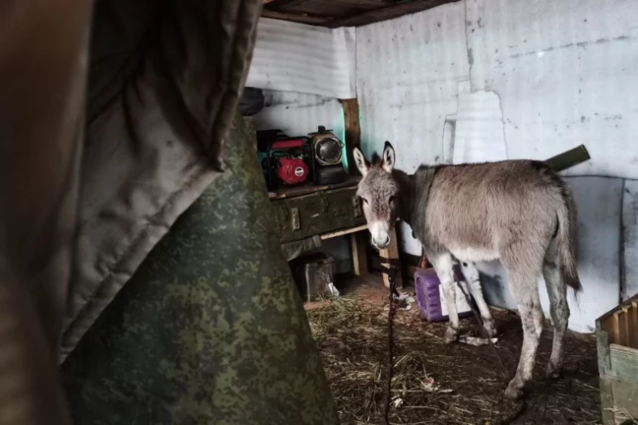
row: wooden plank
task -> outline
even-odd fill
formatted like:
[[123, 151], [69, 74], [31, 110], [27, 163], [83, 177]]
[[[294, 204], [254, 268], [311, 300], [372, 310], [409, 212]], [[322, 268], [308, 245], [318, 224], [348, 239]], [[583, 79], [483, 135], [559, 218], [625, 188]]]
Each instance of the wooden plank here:
[[[336, 237], [345, 235], [361, 231], [368, 228], [367, 223], [366, 224], [346, 229], [341, 230], [320, 235], [320, 238], [323, 240], [330, 239]], [[397, 218], [397, 222], [399, 221]]]
[[[399, 254], [398, 247], [396, 229], [396, 225], [390, 236], [390, 244], [388, 248], [379, 250], [380, 255], [381, 259], [381, 263], [387, 266], [399, 264]], [[403, 288], [403, 282], [400, 267], [395, 276], [395, 285], [397, 289]], [[383, 275], [383, 282], [386, 287], [390, 286], [389, 278], [388, 274], [384, 272]]]
[[628, 324], [628, 315], [624, 313], [626, 313], [626, 307], [622, 307], [622, 310], [615, 315], [618, 317], [618, 340], [614, 342], [620, 345], [627, 346], [629, 333], [627, 328]]
[[414, 0], [362, 13], [358, 13], [342, 18], [337, 19], [327, 22], [326, 27], [335, 28], [345, 26], [359, 26], [381, 21], [397, 18], [404, 15], [411, 14], [436, 7], [445, 4], [455, 2], [459, 0]]
[[597, 349], [598, 367], [600, 376], [609, 375], [611, 368], [611, 364], [609, 352], [609, 334], [607, 330], [603, 329], [603, 323], [600, 321], [596, 321], [596, 343]]
[[353, 158], [353, 147], [361, 147], [361, 131], [359, 119], [359, 108], [358, 101], [355, 97], [354, 99], [346, 99], [341, 101], [344, 113], [345, 131], [345, 140], [348, 169], [349, 173], [353, 175], [360, 175]]
[[628, 422], [627, 421], [638, 418], [638, 384], [629, 382], [622, 379], [612, 379], [611, 381], [613, 400], [612, 410], [614, 415], [614, 422], [610, 422], [614, 425], [620, 424], [622, 425], [635, 423], [634, 421]]
[[[401, 262], [401, 273], [404, 279], [404, 286], [408, 284], [408, 282], [412, 281], [415, 273], [419, 268], [411, 262], [410, 258], [406, 258], [407, 254], [400, 252], [399, 255]], [[376, 272], [380, 272], [381, 268], [381, 259], [379, 255], [379, 252], [375, 250], [371, 250], [370, 253], [369, 264], [369, 268], [371, 273]]]
[[264, 4], [268, 4], [269, 3], [271, 4], [270, 8], [280, 9], [281, 8], [285, 6], [293, 6], [297, 4], [301, 3], [306, 0], [264, 0]]
[[263, 17], [282, 20], [295, 22], [302, 23], [318, 25], [324, 24], [330, 21], [332, 19], [330, 17], [315, 15], [304, 13], [296, 13], [282, 12], [268, 9], [264, 8], [261, 15]]
[[630, 306], [623, 306], [622, 310], [623, 312], [621, 316], [623, 321], [621, 328], [623, 333], [622, 338], [622, 345], [631, 347], [630, 342], [632, 338], [631, 334], [630, 313]]
[[612, 373], [616, 377], [621, 379], [627, 382], [631, 382], [638, 385], [638, 349], [636, 349], [616, 344], [610, 344], [609, 349]]
[[286, 187], [273, 192], [269, 192], [268, 195], [270, 199], [281, 199], [304, 195], [328, 190], [353, 186], [357, 185], [361, 178], [360, 176], [350, 176], [348, 180], [340, 183], [325, 185], [310, 185]]
[[[597, 320], [602, 321], [609, 318], [616, 312], [619, 310], [619, 306], [615, 307], [599, 317]], [[634, 296], [622, 303], [622, 305], [626, 305], [630, 304], [634, 302], [638, 302], [638, 294], [634, 295]], [[611, 329], [607, 329], [608, 332]]]
[[321, 240], [331, 239], [337, 237], [346, 235], [351, 234], [356, 232], [360, 232], [364, 230], [367, 230], [367, 224], [366, 224], [358, 226], [333, 232], [331, 232], [326, 234], [320, 235]]
[[355, 276], [362, 276], [368, 274], [369, 270], [367, 256], [367, 232], [357, 232], [351, 234], [351, 252], [353, 263], [353, 271]]
[[601, 377], [599, 381], [600, 392], [601, 400], [601, 405], [602, 421], [603, 425], [615, 425], [614, 403], [613, 390], [613, 385], [614, 379], [609, 377]]
[[633, 348], [638, 349], [638, 301], [631, 302], [631, 315], [630, 313], [631, 319], [630, 318], [631, 325], [631, 333], [632, 337], [629, 346]]
[[620, 342], [620, 325], [619, 316], [620, 312], [615, 312], [612, 317], [612, 326], [611, 339], [610, 343], [616, 343], [616, 344]]
[[600, 323], [600, 326], [601, 330], [608, 334], [609, 338], [612, 338], [613, 322], [613, 317], [614, 316], [610, 315], [609, 316], [597, 319], [597, 323]]

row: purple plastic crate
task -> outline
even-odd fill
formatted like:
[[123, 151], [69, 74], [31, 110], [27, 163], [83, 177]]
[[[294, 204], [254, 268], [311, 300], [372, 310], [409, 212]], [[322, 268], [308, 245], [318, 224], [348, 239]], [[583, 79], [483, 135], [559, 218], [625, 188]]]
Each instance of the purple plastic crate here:
[[[414, 277], [415, 286], [416, 290], [417, 304], [422, 314], [429, 322], [439, 322], [449, 320], [446, 303], [439, 278], [433, 268], [419, 269], [415, 272]], [[459, 317], [467, 317], [473, 313], [462, 291], [457, 286], [456, 291], [456, 304]], [[458, 281], [464, 281], [463, 275], [457, 263], [453, 268]]]

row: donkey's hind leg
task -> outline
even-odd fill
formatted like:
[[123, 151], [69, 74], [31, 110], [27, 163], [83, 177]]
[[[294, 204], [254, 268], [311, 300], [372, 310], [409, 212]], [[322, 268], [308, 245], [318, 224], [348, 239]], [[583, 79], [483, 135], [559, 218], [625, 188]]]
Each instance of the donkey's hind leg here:
[[522, 396], [525, 385], [531, 380], [537, 351], [543, 327], [543, 315], [540, 302], [537, 281], [541, 271], [542, 259], [536, 268], [531, 267], [531, 264], [511, 263], [511, 261], [504, 261], [504, 265], [508, 272], [512, 294], [517, 304], [522, 323], [523, 333], [523, 343], [519, 362], [515, 376], [510, 382], [505, 393], [506, 398], [517, 399]]
[[543, 273], [550, 303], [550, 311], [554, 330], [552, 351], [547, 368], [547, 376], [557, 378], [560, 374], [563, 363], [563, 343], [567, 328], [570, 312], [566, 297], [566, 286], [560, 275], [559, 268], [559, 260], [555, 241], [552, 241], [548, 249], [543, 266]]
[[479, 277], [479, 273], [474, 263], [460, 261], [461, 265], [462, 271], [467, 283], [470, 292], [476, 303], [480, 313], [484, 328], [489, 336], [487, 337], [492, 337], [496, 336], [496, 331], [491, 313], [487, 304], [485, 301]]

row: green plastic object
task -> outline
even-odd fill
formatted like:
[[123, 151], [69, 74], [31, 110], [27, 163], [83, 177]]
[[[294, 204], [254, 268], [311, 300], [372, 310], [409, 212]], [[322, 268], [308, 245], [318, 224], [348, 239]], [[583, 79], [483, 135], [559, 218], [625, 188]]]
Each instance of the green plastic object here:
[[557, 172], [559, 172], [567, 169], [587, 161], [591, 158], [585, 146], [580, 144], [578, 147], [569, 150], [544, 161]]

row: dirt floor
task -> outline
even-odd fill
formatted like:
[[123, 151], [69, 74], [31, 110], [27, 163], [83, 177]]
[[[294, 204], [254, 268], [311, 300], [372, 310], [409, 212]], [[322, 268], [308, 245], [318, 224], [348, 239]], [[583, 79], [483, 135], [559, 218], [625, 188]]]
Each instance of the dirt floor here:
[[[390, 416], [391, 424], [498, 424], [502, 423], [525, 424], [600, 424], [600, 408], [596, 349], [594, 337], [571, 334], [566, 337], [565, 375], [557, 381], [546, 380], [544, 374], [551, 348], [551, 326], [547, 322], [540, 347], [534, 378], [523, 403], [514, 404], [503, 400], [502, 394], [515, 370], [522, 341], [522, 331], [518, 315], [502, 310], [495, 310], [494, 315], [500, 335], [498, 345], [477, 347], [459, 343], [447, 345], [442, 340], [446, 325], [429, 323], [421, 316], [415, 303], [410, 310], [397, 310], [394, 322], [394, 377], [392, 383], [393, 405]], [[376, 279], [350, 283], [344, 296], [328, 301], [307, 305], [308, 315], [343, 424], [383, 424], [388, 360], [388, 293]], [[481, 336], [473, 319], [462, 320], [463, 332]]]

